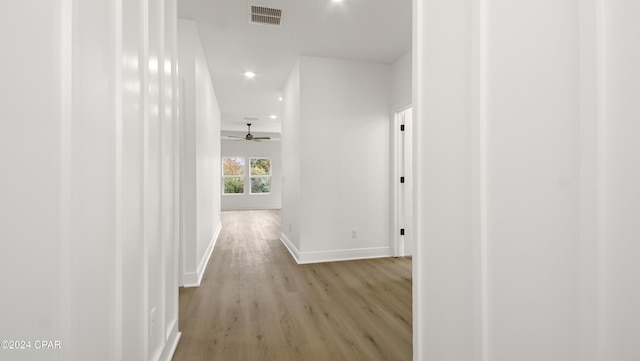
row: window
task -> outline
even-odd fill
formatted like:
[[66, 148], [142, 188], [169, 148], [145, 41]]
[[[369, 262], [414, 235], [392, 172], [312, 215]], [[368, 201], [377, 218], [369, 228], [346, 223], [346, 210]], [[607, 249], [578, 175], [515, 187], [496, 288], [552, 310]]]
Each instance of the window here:
[[266, 194], [270, 193], [271, 181], [271, 164], [270, 159], [266, 158], [250, 158], [251, 193], [252, 194]]
[[271, 190], [271, 160], [268, 158], [249, 158], [250, 171], [247, 177], [245, 169], [245, 165], [246, 161], [244, 157], [222, 157], [222, 163], [223, 167], [222, 171], [223, 181], [223, 194], [228, 195], [239, 195], [244, 194], [245, 178], [248, 178], [246, 181], [250, 181], [250, 194], [269, 194]]
[[223, 157], [223, 194], [244, 194], [245, 159], [241, 157]]

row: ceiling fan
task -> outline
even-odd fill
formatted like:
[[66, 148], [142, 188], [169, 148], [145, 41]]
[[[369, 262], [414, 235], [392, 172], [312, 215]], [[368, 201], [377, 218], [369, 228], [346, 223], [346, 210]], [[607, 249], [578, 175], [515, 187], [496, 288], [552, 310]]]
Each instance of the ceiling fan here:
[[256, 137], [252, 135], [250, 131], [251, 123], [247, 123], [248, 128], [248, 132], [246, 136], [242, 137], [238, 136], [228, 136], [231, 138], [235, 138], [242, 139], [250, 141], [252, 140], [255, 141], [265, 140], [269, 140], [272, 138], [268, 137]]

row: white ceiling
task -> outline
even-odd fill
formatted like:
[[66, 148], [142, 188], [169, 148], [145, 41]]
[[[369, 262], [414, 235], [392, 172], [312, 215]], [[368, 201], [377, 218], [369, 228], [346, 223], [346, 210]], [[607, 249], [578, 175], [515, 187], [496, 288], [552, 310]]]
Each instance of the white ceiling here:
[[[344, 0], [340, 2], [324, 0], [178, 0], [179, 17], [197, 21], [211, 73], [222, 116], [222, 131], [246, 131], [245, 117], [260, 118], [253, 122], [252, 131], [280, 133], [280, 119], [282, 115], [282, 104], [278, 99], [291, 70], [299, 55], [306, 55], [391, 64], [411, 48], [411, 22], [412, 0]], [[282, 9], [282, 21], [280, 26], [249, 24], [249, 5], [256, 5]], [[246, 79], [243, 74], [250, 69], [258, 75], [252, 79]], [[269, 118], [273, 114], [279, 118], [275, 120]]]

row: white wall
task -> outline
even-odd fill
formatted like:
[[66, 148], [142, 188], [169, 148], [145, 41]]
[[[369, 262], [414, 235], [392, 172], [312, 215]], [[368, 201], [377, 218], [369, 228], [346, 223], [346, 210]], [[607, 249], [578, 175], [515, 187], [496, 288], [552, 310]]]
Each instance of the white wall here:
[[410, 105], [412, 101], [412, 83], [413, 79], [412, 74], [413, 74], [412, 63], [412, 51], [409, 50], [394, 62], [391, 66], [391, 111], [395, 112]]
[[300, 176], [301, 157], [300, 148], [302, 143], [300, 138], [301, 116], [301, 97], [300, 62], [298, 61], [294, 66], [283, 90], [283, 101], [282, 138], [281, 147], [283, 176], [282, 181], [282, 239], [295, 256], [299, 258], [300, 240], [300, 213], [301, 209]]
[[[222, 140], [222, 157], [243, 157], [247, 164], [245, 183], [245, 193], [236, 195], [222, 195], [222, 210], [240, 210], [263, 209], [280, 209], [282, 202], [282, 174], [281, 145], [280, 141], [267, 141], [259, 142], [239, 140]], [[252, 157], [262, 157], [271, 159], [271, 191], [267, 194], [250, 194], [250, 186], [249, 159]]]
[[[145, 200], [145, 212], [149, 215], [145, 220], [145, 234], [148, 239], [148, 269], [149, 281], [148, 312], [156, 312], [155, 316], [149, 315], [149, 358], [153, 360], [170, 358], [172, 350], [165, 350], [169, 329], [173, 333], [178, 333], [178, 293], [176, 288], [178, 271], [177, 248], [179, 237], [177, 221], [178, 217], [176, 197], [178, 190], [175, 175], [178, 171], [178, 150], [176, 97], [177, 93], [177, 49], [176, 45], [177, 23], [177, 14], [176, 1], [149, 1], [148, 15], [149, 37], [148, 52], [149, 62], [148, 85], [148, 95], [149, 107], [147, 111], [148, 125], [146, 129], [147, 134], [147, 158], [144, 180], [147, 196]], [[124, 154], [122, 159], [127, 160], [130, 156], [139, 157], [138, 151]], [[136, 32], [132, 35], [132, 41], [136, 41], [140, 33]], [[123, 199], [126, 206], [128, 198]]]
[[[3, 50], [0, 73], [4, 83], [0, 91], [2, 102], [0, 109], [0, 197], [0, 240], [2, 247], [0, 254], [0, 272], [4, 278], [0, 309], [0, 339], [26, 340], [35, 338], [60, 339], [65, 321], [61, 313], [61, 271], [63, 267], [60, 250], [62, 238], [59, 214], [62, 204], [60, 193], [62, 174], [60, 163], [63, 158], [62, 139], [58, 136], [64, 119], [60, 94], [64, 80], [60, 71], [63, 65], [62, 53], [63, 19], [60, 15], [63, 6], [60, 1], [42, 0], [24, 4], [13, 4], [6, 2], [0, 3], [0, 40]], [[17, 360], [61, 360], [59, 351], [42, 354], [1, 350], [2, 357]], [[38, 7], [35, 13], [32, 7]]]
[[640, 299], [640, 267], [636, 257], [639, 253], [640, 229], [638, 219], [640, 212], [640, 164], [638, 157], [640, 146], [637, 136], [640, 132], [640, 105], [637, 100], [640, 93], [640, 69], [637, 64], [640, 59], [640, 26], [638, 19], [640, 3], [628, 1], [603, 1], [601, 17], [602, 25], [599, 34], [604, 36], [599, 49], [600, 53], [599, 64], [602, 72], [600, 80], [600, 115], [597, 119], [600, 145], [599, 181], [601, 196], [599, 219], [601, 227], [597, 244], [601, 252], [598, 271], [601, 277], [599, 288], [601, 312], [601, 325], [602, 359], [613, 360], [630, 360], [640, 358], [640, 346], [635, 340], [640, 331], [640, 311], [637, 306]]
[[529, 1], [517, 3], [499, 0], [477, 3], [462, 1], [414, 2], [414, 58], [417, 65], [415, 91], [417, 158], [417, 254], [414, 260], [414, 356], [416, 360], [633, 360], [640, 357], [640, 348], [634, 340], [640, 331], [638, 275], [640, 271], [636, 258], [639, 234], [635, 216], [640, 210], [640, 167], [632, 155], [640, 151], [636, 138], [640, 109], [635, 100], [640, 91], [637, 13], [639, 5], [621, 0], [601, 4], [596, 1]]
[[[61, 350], [16, 351], [7, 356], [13, 360], [146, 360], [169, 359], [179, 337], [177, 329], [177, 220], [172, 203], [178, 195], [173, 182], [177, 158], [175, 138], [175, 33], [176, 3], [172, 0], [150, 2], [86, 1], [48, 1], [2, 7], [3, 44], [9, 56], [3, 57], [2, 77], [11, 90], [2, 94], [6, 104], [2, 111], [2, 166], [12, 177], [3, 177], [0, 237], [10, 257], [1, 263], [2, 273], [17, 275], [6, 282], [0, 307], [3, 311], [0, 332], [2, 339], [43, 340], [60, 341]], [[149, 325], [149, 312], [155, 308], [157, 316], [153, 325]]]
[[[576, 348], [559, 342], [575, 343], [578, 339], [578, 288], [580, 256], [579, 247], [579, 170], [580, 120], [578, 74], [579, 66], [577, 5], [569, 1], [550, 4], [530, 3], [517, 6], [496, 3], [497, 7], [509, 12], [510, 16], [495, 16], [487, 25], [487, 34], [512, 33], [510, 37], [492, 37], [485, 49], [492, 60], [487, 62], [486, 73], [486, 135], [486, 190], [488, 198], [486, 203], [487, 257], [491, 260], [486, 269], [489, 280], [488, 323], [491, 340], [489, 346], [492, 357], [502, 360], [518, 357], [528, 360], [569, 360], [577, 358]], [[535, 19], [545, 16], [547, 31], [539, 31]], [[522, 350], [527, 348], [533, 338], [537, 347], [522, 358]], [[518, 312], [509, 314], [501, 310], [511, 310]], [[549, 324], [554, 324], [553, 332], [549, 332]]]
[[192, 21], [180, 19], [178, 23], [179, 45], [179, 62], [180, 74], [183, 84], [183, 96], [182, 111], [184, 148], [182, 149], [183, 159], [181, 170], [181, 187], [184, 197], [182, 206], [183, 218], [182, 238], [183, 250], [183, 285], [188, 286], [197, 286], [200, 282], [221, 228], [220, 213], [221, 206], [220, 153], [220, 112], [196, 23]]
[[[300, 117], [298, 130], [283, 122], [283, 151], [298, 152], [300, 168], [299, 225], [283, 211], [283, 226], [285, 237], [292, 241], [286, 232], [289, 227], [300, 227], [299, 249], [293, 251], [301, 262], [312, 262], [343, 259], [375, 257], [390, 255], [389, 229], [390, 225], [390, 209], [389, 107], [391, 82], [389, 65], [375, 64], [304, 56], [299, 58], [300, 80]], [[299, 138], [299, 149], [286, 149], [286, 138]], [[289, 186], [289, 174], [285, 173], [285, 193]], [[358, 230], [358, 238], [352, 238], [352, 229]], [[291, 105], [285, 104], [285, 116]], [[289, 132], [293, 129], [299, 133]], [[286, 98], [285, 103], [292, 101]]]

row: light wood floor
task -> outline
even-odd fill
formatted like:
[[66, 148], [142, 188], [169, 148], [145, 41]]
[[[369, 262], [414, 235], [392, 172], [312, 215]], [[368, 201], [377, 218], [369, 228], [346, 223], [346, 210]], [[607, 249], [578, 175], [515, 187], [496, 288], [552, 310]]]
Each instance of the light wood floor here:
[[412, 360], [411, 260], [394, 258], [305, 265], [297, 265], [279, 239], [280, 231], [280, 211], [244, 211], [240, 212], [222, 212], [223, 229], [200, 287], [180, 290], [180, 328], [182, 336], [173, 361], [238, 361], [269, 360], [278, 361], [401, 360], [408, 361]]

